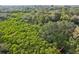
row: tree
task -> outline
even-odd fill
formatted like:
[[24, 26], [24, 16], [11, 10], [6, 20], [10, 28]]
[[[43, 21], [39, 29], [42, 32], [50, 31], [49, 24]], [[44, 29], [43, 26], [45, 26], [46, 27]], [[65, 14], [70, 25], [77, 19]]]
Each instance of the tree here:
[[[66, 21], [60, 21], [56, 22], [50, 22], [44, 25], [40, 30], [40, 35], [39, 33], [40, 37], [44, 38], [45, 41], [46, 39], [49, 43], [53, 43], [56, 42], [57, 46], [61, 51], [62, 47], [63, 49], [67, 50], [68, 44], [67, 46], [67, 42], [69, 42], [69, 39], [72, 34], [73, 30], [74, 32], [75, 27], [74, 23]], [[64, 54], [66, 52], [65, 50]]]
[[67, 15], [68, 10], [67, 12], [63, 6], [61, 10], [61, 15], [60, 20], [65, 20], [70, 21], [70, 17], [68, 13]]
[[[18, 17], [14, 18], [13, 18], [3, 21], [4, 22], [0, 22], [0, 27], [1, 25], [0, 30], [0, 32], [3, 33], [2, 38], [6, 44], [5, 46], [8, 48], [9, 53], [17, 54], [22, 53], [23, 54], [27, 53], [32, 54], [30, 53], [34, 54], [32, 53], [36, 54], [41, 53], [42, 54], [43, 53], [47, 53], [48, 50], [48, 53], [60, 53], [59, 50], [56, 49], [56, 46], [55, 48], [52, 44], [52, 46], [46, 41], [39, 37], [39, 34], [38, 36], [40, 26], [38, 25], [32, 25], [25, 22], [20, 21]], [[48, 48], [49, 47], [51, 48]]]

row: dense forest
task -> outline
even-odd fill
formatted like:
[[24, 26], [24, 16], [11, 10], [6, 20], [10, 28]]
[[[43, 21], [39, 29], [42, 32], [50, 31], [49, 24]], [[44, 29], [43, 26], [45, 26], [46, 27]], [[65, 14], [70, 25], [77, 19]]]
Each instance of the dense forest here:
[[0, 53], [3, 54], [78, 54], [79, 52], [79, 6], [60, 6], [46, 5], [40, 6], [42, 5], [34, 5], [30, 6], [32, 5], [28, 6], [30, 5], [26, 6], [0, 6]]

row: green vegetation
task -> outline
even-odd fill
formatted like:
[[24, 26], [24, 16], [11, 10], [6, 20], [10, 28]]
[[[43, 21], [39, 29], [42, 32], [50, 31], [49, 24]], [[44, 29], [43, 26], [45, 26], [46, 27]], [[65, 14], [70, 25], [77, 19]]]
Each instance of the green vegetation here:
[[[14, 6], [10, 7], [5, 7], [4, 5], [1, 9], [0, 14], [0, 53], [5, 54], [9, 54], [7, 53], [12, 54], [60, 54], [75, 53], [73, 54], [79, 53], [79, 14], [78, 16], [79, 11], [78, 7], [74, 7], [70, 6], [72, 7], [66, 6], [64, 7], [60, 6], [62, 7], [52, 6], [28, 6], [24, 7], [16, 6], [17, 7], [14, 9], [10, 9], [15, 7]], [[9, 8], [7, 9], [5, 8]]]

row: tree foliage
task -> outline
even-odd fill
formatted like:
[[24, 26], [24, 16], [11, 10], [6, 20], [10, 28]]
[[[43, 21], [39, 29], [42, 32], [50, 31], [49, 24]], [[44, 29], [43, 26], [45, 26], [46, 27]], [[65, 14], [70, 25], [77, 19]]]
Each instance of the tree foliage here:
[[2, 53], [9, 54], [7, 53], [14, 54], [50, 54], [67, 53], [79, 53], [79, 7], [65, 6], [0, 6], [0, 53], [4, 54]]
[[1, 28], [0, 26], [0, 32], [4, 34], [3, 35], [1, 38], [3, 39], [7, 46], [9, 53], [35, 53], [33, 54], [38, 53], [59, 53], [59, 52], [56, 48], [56, 47], [50, 44], [49, 43], [38, 36], [39, 26], [37, 25], [31, 25], [24, 22], [18, 21], [17, 22], [18, 17], [17, 19], [10, 19], [0, 23]]

